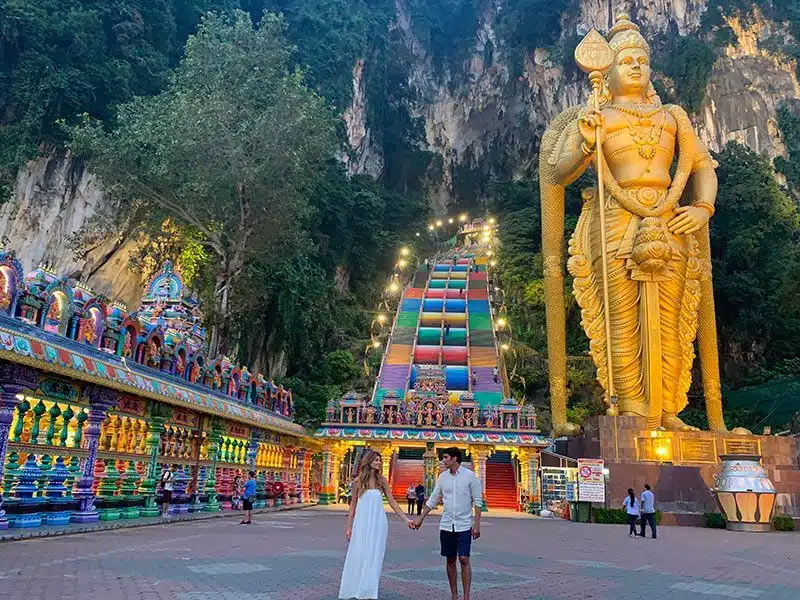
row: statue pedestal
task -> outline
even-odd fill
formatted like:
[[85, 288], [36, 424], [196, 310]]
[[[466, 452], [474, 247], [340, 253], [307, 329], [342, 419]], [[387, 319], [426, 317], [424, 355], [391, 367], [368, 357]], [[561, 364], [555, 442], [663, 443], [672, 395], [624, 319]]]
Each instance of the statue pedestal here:
[[762, 463], [777, 492], [775, 512], [800, 517], [800, 473], [798, 441], [794, 438], [773, 436], [745, 436], [726, 433], [649, 431], [644, 418], [599, 416], [586, 423], [584, 435], [568, 439], [566, 443], [557, 442], [557, 451], [575, 458], [603, 458], [609, 471], [607, 506], [621, 507], [629, 487], [635, 489], [638, 495], [646, 482], [651, 485], [656, 496], [657, 508], [664, 513], [663, 524], [703, 525], [703, 513], [721, 512], [711, 491], [715, 486], [714, 477], [721, 469], [720, 454], [759, 454], [762, 458]]

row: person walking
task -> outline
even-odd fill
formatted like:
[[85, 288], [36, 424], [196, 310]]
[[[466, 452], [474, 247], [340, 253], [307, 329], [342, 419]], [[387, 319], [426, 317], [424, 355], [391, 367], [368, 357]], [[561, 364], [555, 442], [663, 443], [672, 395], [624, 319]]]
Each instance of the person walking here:
[[655, 497], [649, 484], [644, 484], [644, 490], [641, 495], [641, 527], [640, 536], [644, 539], [646, 530], [646, 524], [650, 525], [652, 535], [652, 539], [657, 539], [656, 521], [655, 514]]
[[438, 477], [435, 487], [424, 507], [422, 513], [413, 523], [414, 529], [419, 529], [427, 516], [441, 501], [444, 506], [440, 523], [440, 535], [441, 555], [446, 558], [446, 570], [450, 587], [452, 600], [458, 600], [457, 561], [461, 566], [461, 578], [464, 595], [463, 600], [470, 600], [472, 573], [470, 560], [471, 542], [480, 538], [480, 522], [482, 502], [482, 493], [480, 483], [474, 472], [461, 466], [462, 454], [458, 448], [448, 448], [443, 453], [443, 462], [446, 470]]
[[160, 481], [162, 488], [162, 505], [161, 516], [168, 516], [173, 489], [173, 473], [169, 465], [165, 464], [161, 476]]
[[634, 490], [631, 488], [628, 489], [628, 495], [624, 501], [623, 507], [626, 511], [629, 528], [629, 537], [637, 537], [636, 522], [640, 513], [640, 502], [638, 498], [636, 498]]
[[492, 368], [492, 373], [493, 379], [495, 384], [499, 383], [499, 371], [497, 367], [496, 366]]
[[245, 517], [239, 524], [251, 524], [252, 520], [252, 512], [256, 494], [256, 486], [255, 471], [249, 471], [249, 480], [245, 483], [242, 498], [243, 509], [245, 510]]
[[411, 482], [408, 487], [406, 491], [407, 507], [407, 512], [410, 516], [414, 514], [414, 508], [417, 501], [417, 498], [413, 482]]
[[349, 544], [342, 575], [339, 593], [339, 599], [377, 599], [380, 579], [388, 537], [388, 522], [382, 500], [384, 496], [395, 513], [412, 529], [413, 521], [403, 514], [402, 509], [393, 497], [388, 481], [383, 477], [381, 469], [382, 461], [381, 455], [370, 449], [366, 449], [362, 455], [353, 489], [353, 496], [345, 529], [345, 536]]
[[425, 498], [425, 488], [422, 483], [418, 483], [415, 489], [417, 514], [418, 516], [422, 514], [421, 513], [423, 505]]

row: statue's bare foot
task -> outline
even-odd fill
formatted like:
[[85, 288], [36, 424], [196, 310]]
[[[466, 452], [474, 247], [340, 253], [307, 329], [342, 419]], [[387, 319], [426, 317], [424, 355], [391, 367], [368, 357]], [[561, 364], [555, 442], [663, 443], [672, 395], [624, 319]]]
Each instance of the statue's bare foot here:
[[580, 434], [580, 426], [571, 422], [567, 422], [559, 425], [554, 425], [553, 430], [553, 435], [558, 437], [559, 436], [574, 436]]
[[674, 414], [666, 412], [662, 414], [662, 427], [669, 431], [699, 431], [699, 429], [689, 425], [684, 422]]

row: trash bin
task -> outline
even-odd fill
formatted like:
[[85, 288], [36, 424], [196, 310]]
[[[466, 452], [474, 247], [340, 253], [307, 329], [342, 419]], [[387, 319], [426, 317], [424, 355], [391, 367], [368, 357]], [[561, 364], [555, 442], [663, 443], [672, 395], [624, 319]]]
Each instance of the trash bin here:
[[591, 510], [591, 502], [580, 502], [576, 501], [570, 503], [570, 520], [576, 522], [586, 523], [590, 522]]

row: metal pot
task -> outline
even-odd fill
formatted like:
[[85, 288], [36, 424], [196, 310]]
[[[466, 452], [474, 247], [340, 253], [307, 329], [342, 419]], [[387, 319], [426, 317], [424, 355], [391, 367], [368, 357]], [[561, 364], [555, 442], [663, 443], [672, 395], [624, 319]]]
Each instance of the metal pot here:
[[726, 528], [733, 531], [764, 532], [770, 531], [776, 496], [776, 491], [765, 469], [760, 462], [761, 456], [754, 454], [729, 454], [720, 456], [722, 463], [720, 473], [715, 476], [715, 487], [713, 491], [718, 504], [727, 521]]

